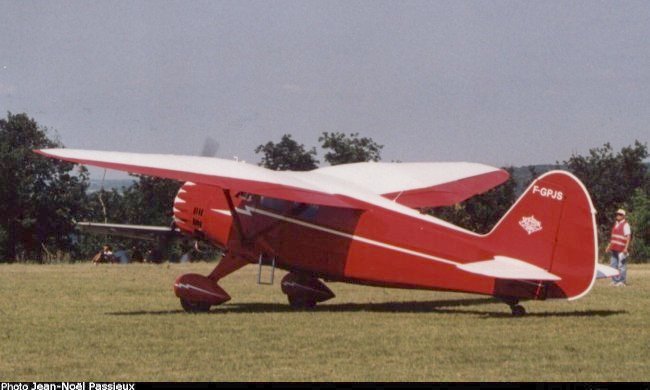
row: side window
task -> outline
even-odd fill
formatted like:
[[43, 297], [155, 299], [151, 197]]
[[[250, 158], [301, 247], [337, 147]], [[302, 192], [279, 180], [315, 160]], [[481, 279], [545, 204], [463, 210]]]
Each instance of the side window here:
[[300, 216], [304, 219], [308, 220], [313, 221], [316, 219], [318, 212], [319, 207], [316, 205], [309, 205]]
[[292, 202], [289, 212], [290, 215], [297, 218], [302, 220], [313, 221], [316, 219], [318, 212], [319, 207], [316, 205], [297, 202]]
[[282, 200], [273, 198], [265, 197], [262, 196], [260, 200], [260, 205], [261, 205], [263, 209], [274, 210], [274, 211], [283, 212], [285, 209], [287, 202], [287, 201]]

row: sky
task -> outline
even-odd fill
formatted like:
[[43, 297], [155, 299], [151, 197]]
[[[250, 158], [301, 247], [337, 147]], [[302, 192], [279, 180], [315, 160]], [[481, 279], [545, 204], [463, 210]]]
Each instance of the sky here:
[[[554, 163], [610, 142], [615, 149], [650, 139], [650, 4], [646, 1], [424, 1], [54, 1], [0, 1], [0, 111], [27, 114], [56, 134], [67, 148], [198, 155], [207, 136], [219, 142], [218, 157], [260, 162], [254, 147], [288, 134], [308, 147], [318, 146], [318, 137], [323, 131], [357, 132], [383, 145], [383, 161], [471, 161], [497, 166]], [[109, 171], [106, 178], [122, 178], [126, 175]], [[91, 170], [93, 177], [101, 177], [102, 170]]]

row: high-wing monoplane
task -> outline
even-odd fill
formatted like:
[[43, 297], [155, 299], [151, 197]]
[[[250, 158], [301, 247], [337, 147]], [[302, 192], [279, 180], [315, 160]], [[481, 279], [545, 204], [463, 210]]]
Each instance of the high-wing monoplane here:
[[[178, 276], [173, 289], [186, 311], [206, 311], [231, 299], [218, 283], [224, 277], [248, 264], [268, 265], [289, 271], [280, 283], [292, 307], [310, 308], [335, 296], [323, 281], [334, 281], [386, 287], [467, 292], [498, 297], [510, 306], [514, 315], [525, 314], [519, 300], [576, 299], [588, 293], [598, 275], [611, 276], [616, 271], [597, 264], [597, 239], [594, 208], [586, 188], [574, 175], [563, 171], [551, 171], [534, 180], [517, 201], [488, 234], [478, 234], [421, 212], [419, 208], [452, 205], [497, 186], [509, 178], [506, 171], [477, 163], [357, 163], [319, 168], [308, 172], [274, 171], [242, 162], [206, 157], [61, 149], [45, 149], [36, 151], [46, 156], [77, 163], [184, 181], [174, 201], [172, 230], [210, 242], [226, 251], [210, 275], [188, 274]], [[131, 228], [133, 236], [147, 233], [146, 227]]]

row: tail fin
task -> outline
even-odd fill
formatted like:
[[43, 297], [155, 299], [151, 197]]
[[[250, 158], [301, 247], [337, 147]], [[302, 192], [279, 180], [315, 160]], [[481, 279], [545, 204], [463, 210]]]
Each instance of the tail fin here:
[[520, 260], [541, 268], [559, 277], [559, 281], [547, 283], [545, 297], [576, 299], [584, 295], [591, 289], [596, 275], [597, 253], [597, 237], [595, 221], [595, 210], [585, 186], [573, 175], [563, 171], [551, 171], [541, 176], [533, 182], [519, 199], [486, 237], [489, 247], [498, 255]]

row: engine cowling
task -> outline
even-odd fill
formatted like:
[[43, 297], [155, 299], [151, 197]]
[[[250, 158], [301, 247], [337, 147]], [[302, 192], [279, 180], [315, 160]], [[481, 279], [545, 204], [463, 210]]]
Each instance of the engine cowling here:
[[187, 182], [179, 189], [174, 201], [173, 211], [174, 215], [174, 224], [186, 234], [208, 240], [219, 247], [225, 248], [228, 242], [232, 225], [232, 219], [224, 193], [216, 187]]

